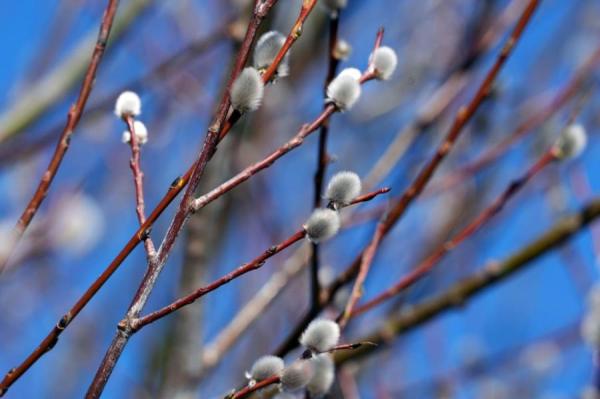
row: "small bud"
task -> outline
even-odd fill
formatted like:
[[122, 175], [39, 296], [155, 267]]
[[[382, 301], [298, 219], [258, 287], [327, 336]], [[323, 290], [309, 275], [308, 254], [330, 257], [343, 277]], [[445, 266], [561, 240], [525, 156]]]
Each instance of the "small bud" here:
[[388, 80], [391, 76], [395, 70], [397, 66], [397, 56], [395, 51], [389, 47], [384, 46], [378, 48], [373, 52], [372, 57], [372, 62], [377, 78], [383, 80]]
[[304, 360], [297, 360], [291, 365], [283, 370], [280, 380], [282, 389], [285, 391], [294, 391], [303, 387], [306, 386], [313, 376], [314, 371], [311, 362]]
[[[259, 39], [256, 44], [253, 57], [254, 59], [254, 67], [259, 70], [266, 70], [274, 60], [282, 47], [287, 37], [276, 31], [270, 31], [263, 34]], [[288, 75], [289, 69], [289, 50], [280, 63], [277, 68], [277, 77], [284, 77]]]
[[[137, 140], [140, 145], [146, 144], [148, 140], [148, 134], [147, 129], [143, 122], [135, 120], [133, 126]], [[131, 138], [131, 134], [130, 134], [129, 130], [125, 130], [122, 135], [122, 143], [129, 143]]]
[[347, 205], [361, 193], [361, 182], [360, 178], [356, 173], [348, 171], [343, 171], [336, 174], [331, 178], [326, 189], [325, 198], [329, 200], [337, 208], [340, 206]]
[[316, 353], [320, 353], [328, 351], [337, 345], [340, 337], [340, 327], [336, 322], [325, 319], [314, 319], [307, 327], [300, 338], [300, 344]]
[[279, 375], [283, 371], [284, 367], [284, 362], [280, 357], [274, 356], [266, 355], [268, 356], [263, 356], [256, 360], [247, 376], [251, 379], [256, 381], [260, 381], [274, 375]]
[[316, 209], [312, 214], [304, 226], [308, 239], [314, 243], [324, 242], [334, 236], [338, 231], [340, 227], [340, 219], [338, 213], [333, 210], [324, 208], [326, 209]]
[[565, 128], [554, 145], [555, 150], [559, 159], [570, 159], [576, 157], [583, 152], [587, 143], [587, 136], [585, 128], [580, 124], [571, 124]]
[[260, 73], [255, 68], [247, 67], [240, 74], [233, 83], [231, 91], [231, 101], [233, 108], [241, 112], [254, 111], [259, 108], [263, 97], [264, 89], [264, 85]]
[[322, 0], [321, 4], [334, 16], [336, 16], [339, 11], [347, 6], [347, 0]]
[[359, 98], [361, 93], [361, 86], [359, 81], [361, 74], [356, 68], [347, 68], [340, 72], [330, 83], [327, 88], [327, 102], [333, 103], [342, 111], [349, 109], [354, 105]]
[[115, 115], [122, 118], [128, 115], [134, 116], [138, 116], [141, 112], [141, 100], [139, 96], [134, 92], [130, 91], [124, 91], [118, 96], [115, 106]]
[[342, 39], [338, 39], [334, 48], [333, 53], [335, 59], [340, 60], [347, 60], [352, 52], [352, 48], [350, 44], [346, 41]]
[[311, 393], [311, 397], [320, 397], [328, 393], [335, 379], [335, 366], [330, 354], [320, 354], [309, 361], [313, 363], [314, 374], [307, 386], [307, 390]]

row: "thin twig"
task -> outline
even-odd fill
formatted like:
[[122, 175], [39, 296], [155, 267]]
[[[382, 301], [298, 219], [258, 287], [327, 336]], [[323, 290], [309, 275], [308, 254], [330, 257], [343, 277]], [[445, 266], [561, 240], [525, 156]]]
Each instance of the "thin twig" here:
[[[527, 6], [521, 15], [513, 31], [497, 57], [494, 63], [469, 103], [458, 111], [457, 115], [444, 140], [428, 163], [424, 166], [409, 187], [397, 201], [384, 219], [383, 238], [391, 230], [417, 196], [421, 193], [439, 166], [451, 149], [466, 125], [473, 116], [486, 97], [501, 69], [504, 65], [521, 37], [539, 4], [539, 0], [530, 0]], [[322, 291], [321, 308], [331, 301], [335, 292], [349, 281], [358, 271], [362, 257], [362, 253], [354, 261], [333, 283], [328, 289]], [[286, 353], [297, 346], [297, 338], [309, 322], [318, 314], [318, 310], [311, 309], [297, 325], [276, 352], [279, 356]]]
[[[60, 136], [53, 155], [48, 166], [41, 179], [33, 196], [20, 217], [10, 238], [11, 242], [10, 251], [0, 259], [0, 274], [3, 272], [12, 253], [18, 244], [47, 194], [50, 186], [61, 164], [65, 154], [69, 147], [72, 134], [77, 126], [94, 85], [96, 73], [103, 56], [108, 40], [118, 6], [119, 0], [108, 0], [103, 16], [94, 49], [85, 74], [77, 100], [70, 108], [67, 117], [67, 121]], [[3, 385], [0, 384], [0, 391]]]
[[[145, 207], [143, 181], [144, 176], [141, 168], [140, 153], [140, 144], [135, 133], [134, 120], [132, 116], [128, 116], [124, 119], [130, 134], [130, 146], [132, 154], [130, 162], [130, 167], [133, 173], [134, 181], [136, 204], [136, 211], [140, 225], [143, 225], [146, 219], [145, 212]], [[145, 247], [148, 259], [153, 259], [156, 254], [156, 251], [151, 238], [148, 234], [144, 240]]]
[[402, 309], [394, 316], [387, 320], [383, 326], [362, 339], [380, 345], [376, 347], [364, 346], [352, 352], [340, 352], [335, 354], [335, 362], [339, 364], [367, 355], [389, 343], [395, 337], [411, 330], [453, 308], [461, 308], [468, 300], [496, 284], [503, 281], [529, 265], [535, 260], [562, 244], [595, 220], [600, 217], [600, 198], [595, 198], [586, 205], [581, 211], [561, 219], [552, 227], [529, 244], [525, 246], [503, 261], [493, 262], [472, 275], [456, 283], [444, 292], [440, 294], [415, 305]]
[[[313, 207], [318, 209], [321, 205], [323, 190], [323, 183], [326, 170], [330, 160], [327, 150], [327, 140], [329, 129], [329, 121], [325, 121], [320, 128], [317, 158], [317, 168], [314, 177], [314, 192]], [[338, 10], [338, 12], [330, 13], [328, 24], [329, 32], [328, 57], [328, 66], [323, 88], [324, 98], [327, 98], [327, 87], [335, 76], [339, 61], [336, 50], [338, 39], [339, 16], [342, 10]], [[319, 246], [316, 242], [311, 244], [311, 268], [310, 272], [311, 288], [311, 306], [318, 306], [320, 294], [319, 269]]]

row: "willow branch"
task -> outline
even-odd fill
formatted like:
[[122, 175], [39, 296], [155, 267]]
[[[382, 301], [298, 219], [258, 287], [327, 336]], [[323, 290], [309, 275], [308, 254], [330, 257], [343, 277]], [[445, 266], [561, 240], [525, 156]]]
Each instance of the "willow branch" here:
[[534, 261], [562, 244], [578, 232], [600, 217], [600, 198], [595, 198], [586, 205], [581, 211], [563, 218], [536, 239], [516, 252], [505, 260], [491, 263], [474, 274], [458, 282], [442, 293], [415, 305], [403, 309], [390, 319], [380, 328], [362, 339], [378, 344], [378, 347], [363, 346], [352, 352], [340, 352], [335, 354], [335, 362], [340, 364], [371, 353], [392, 341], [392, 339], [417, 327], [451, 309], [463, 307], [465, 303], [488, 288], [507, 279], [515, 273], [524, 269]]
[[[423, 167], [409, 187], [396, 202], [393, 207], [383, 220], [383, 239], [395, 225], [415, 199], [423, 190], [441, 163], [450, 151], [467, 123], [468, 123], [480, 106], [490, 90], [498, 74], [508, 59], [523, 33], [539, 4], [539, 0], [530, 0], [520, 17], [513, 31], [504, 45], [498, 56], [471, 100], [467, 105], [460, 108], [444, 140], [439, 146], [436, 152], [427, 164]], [[335, 292], [356, 274], [360, 266], [362, 253], [354, 261], [336, 280], [327, 290], [322, 290], [321, 308], [331, 301]], [[287, 353], [297, 345], [297, 338], [306, 326], [318, 313], [319, 309], [311, 309], [293, 330], [281, 346], [275, 352], [280, 355]]]
[[[132, 331], [136, 332], [145, 326], [158, 320], [192, 303], [201, 297], [215, 290], [237, 278], [247, 273], [258, 269], [262, 267], [268, 259], [303, 239], [306, 233], [303, 227], [279, 244], [272, 246], [251, 261], [240, 266], [238, 268], [216, 280], [212, 283], [189, 294], [160, 309], [138, 319], [132, 322]], [[381, 194], [389, 192], [390, 188], [383, 188], [376, 191], [355, 198], [349, 205], [353, 205], [368, 201]]]
[[94, 84], [96, 73], [103, 56], [108, 40], [118, 6], [118, 0], [108, 0], [101, 23], [100, 28], [93, 52], [76, 102], [71, 106], [67, 116], [67, 121], [61, 133], [53, 155], [48, 166], [41, 179], [33, 196], [20, 217], [10, 238], [12, 251], [0, 260], [0, 274], [4, 270], [10, 256], [16, 247], [46, 196], [50, 186], [61, 164], [65, 154], [69, 147], [71, 137], [80, 119]]

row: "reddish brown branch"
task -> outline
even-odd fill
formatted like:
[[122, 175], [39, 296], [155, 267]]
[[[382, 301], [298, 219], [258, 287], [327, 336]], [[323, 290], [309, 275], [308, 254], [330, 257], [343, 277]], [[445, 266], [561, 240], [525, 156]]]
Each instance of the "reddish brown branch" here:
[[[137, 331], [147, 325], [178, 310], [183, 307], [192, 303], [201, 297], [213, 291], [235, 279], [251, 271], [261, 268], [267, 260], [305, 237], [305, 230], [302, 228], [280, 243], [267, 249], [261, 254], [251, 261], [240, 266], [238, 268], [216, 280], [210, 284], [195, 291], [187, 295], [160, 309], [138, 319], [132, 322], [132, 332]], [[361, 196], [352, 201], [349, 205], [353, 205], [371, 200], [381, 194], [389, 192], [390, 188], [383, 188], [376, 191]]]
[[368, 274], [369, 270], [382, 239], [384, 232], [385, 225], [381, 220], [377, 226], [370, 243], [364, 251], [362, 256], [358, 274], [344, 311], [340, 315], [338, 323], [342, 329], [345, 327], [351, 315], [356, 304], [362, 295], [364, 283]]
[[[391, 210], [383, 220], [383, 239], [394, 226], [417, 196], [421, 193], [441, 163], [452, 148], [466, 124], [467, 124], [483, 102], [491, 88], [498, 74], [521, 37], [539, 4], [539, 0], [530, 0], [520, 17], [514, 29], [470, 102], [460, 109], [444, 140], [428, 163], [424, 166], [409, 187], [397, 201]], [[361, 266], [362, 252], [353, 262], [333, 283], [327, 290], [322, 290], [321, 306], [317, 309], [311, 309], [300, 322], [276, 352], [279, 355], [287, 353], [297, 345], [297, 338], [306, 326], [318, 313], [319, 309], [331, 301], [335, 292], [354, 277]]]
[[501, 211], [507, 202], [533, 177], [553, 161], [556, 160], [555, 152], [551, 149], [542, 156], [519, 178], [511, 182], [501, 195], [497, 197], [491, 205], [483, 211], [470, 223], [457, 234], [449, 240], [445, 242], [395, 285], [364, 304], [356, 308], [349, 317], [353, 317], [363, 313], [382, 303], [401, 292], [422, 278], [434, 268], [444, 257], [449, 252], [477, 231], [494, 216]]
[[[41, 179], [34, 194], [19, 219], [11, 236], [12, 243], [10, 252], [0, 260], [0, 273], [2, 273], [9, 259], [42, 203], [47, 195], [50, 186], [56, 174], [69, 147], [71, 137], [78, 124], [94, 84], [96, 73], [105, 50], [118, 6], [118, 0], [108, 0], [102, 19], [98, 36], [77, 100], [70, 108], [67, 117], [67, 121], [61, 133], [53, 155], [48, 166]], [[8, 388], [10, 384], [6, 385], [3, 381], [0, 385], [0, 393]]]
[[[134, 181], [136, 204], [136, 211], [140, 225], [143, 225], [146, 220], [143, 181], [144, 176], [141, 168], [140, 153], [140, 144], [135, 132], [134, 121], [133, 117], [129, 116], [124, 119], [130, 134], [130, 146], [132, 154], [130, 162], [130, 167], [133, 173]], [[148, 234], [144, 240], [146, 252], [149, 259], [152, 259], [156, 253], [154, 245]]]
[[246, 397], [252, 393], [257, 391], [261, 389], [274, 384], [278, 384], [280, 381], [280, 376], [274, 375], [252, 385], [248, 385], [240, 390], [230, 395], [226, 396], [226, 399], [240, 399]]

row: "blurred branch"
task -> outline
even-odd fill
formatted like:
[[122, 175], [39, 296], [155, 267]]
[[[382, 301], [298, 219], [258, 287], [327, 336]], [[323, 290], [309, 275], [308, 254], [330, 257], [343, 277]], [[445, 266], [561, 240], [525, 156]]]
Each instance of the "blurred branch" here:
[[600, 46], [595, 51], [574, 74], [571, 78], [548, 104], [530, 115], [520, 123], [513, 133], [507, 136], [497, 144], [490, 148], [475, 160], [457, 170], [457, 171], [444, 176], [438, 181], [431, 185], [428, 194], [438, 193], [446, 190], [463, 181], [468, 177], [473, 175], [484, 168], [503, 155], [510, 149], [512, 145], [532, 131], [541, 124], [546, 121], [569, 101], [584, 85], [589, 76], [600, 63]]
[[553, 162], [557, 160], [555, 150], [552, 148], [547, 151], [521, 176], [517, 179], [512, 181], [506, 188], [493, 202], [490, 206], [486, 208], [466, 226], [450, 239], [442, 244], [412, 270], [396, 284], [362, 305], [356, 308], [351, 314], [347, 310], [346, 317], [355, 316], [362, 314], [401, 292], [422, 278], [442, 260], [448, 252], [452, 251], [458, 245], [471, 236], [503, 209], [507, 202], [525, 186], [527, 182]]
[[341, 352], [335, 354], [336, 363], [340, 364], [369, 354], [388, 343], [396, 337], [432, 319], [446, 311], [461, 307], [469, 300], [486, 289], [502, 281], [528, 266], [530, 263], [563, 243], [600, 216], [600, 198], [594, 198], [581, 211], [561, 219], [545, 233], [503, 261], [491, 263], [473, 275], [460, 281], [441, 294], [415, 305], [402, 310], [385, 322], [385, 325], [362, 339], [381, 345], [377, 347], [364, 346], [353, 352]]
[[[109, 0], [106, 6], [92, 55], [89, 60], [78, 98], [69, 110], [66, 124], [62, 132], [51, 160], [39, 183], [35, 192], [18, 221], [12, 235], [9, 237], [11, 250], [0, 258], [0, 274], [2, 273], [10, 257], [36, 213], [47, 194], [50, 186], [56, 174], [64, 156], [69, 147], [71, 137], [82, 115], [89, 96], [93, 88], [97, 70], [102, 59], [108, 40], [118, 6], [118, 0]], [[89, 50], [89, 45], [85, 45], [87, 55]], [[29, 101], [26, 97], [23, 101]]]
[[[126, 90], [136, 90], [141, 89], [147, 84], [163, 79], [171, 72], [195, 59], [195, 57], [208, 51], [224, 39], [232, 36], [232, 19], [224, 21], [226, 27], [221, 27], [203, 37], [192, 42], [163, 60], [142, 76], [120, 86], [89, 105], [83, 118], [82, 125], [98, 116], [105, 114], [107, 108], [111, 106], [118, 94]], [[37, 153], [52, 142], [59, 126], [53, 126], [45, 131], [38, 137], [28, 139], [18, 136], [0, 146], [0, 167], [13, 164], [16, 160], [20, 161]]]

